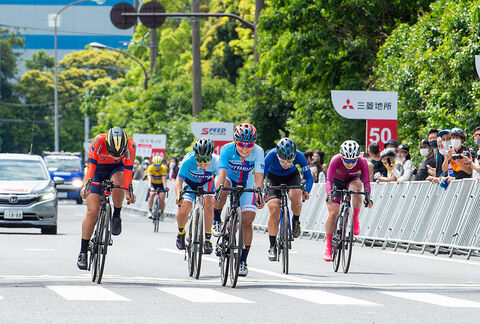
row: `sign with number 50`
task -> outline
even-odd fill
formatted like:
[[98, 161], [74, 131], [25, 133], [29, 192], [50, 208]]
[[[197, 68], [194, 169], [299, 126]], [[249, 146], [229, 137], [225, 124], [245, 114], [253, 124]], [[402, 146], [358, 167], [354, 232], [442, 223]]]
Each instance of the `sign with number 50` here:
[[375, 142], [379, 144], [381, 150], [383, 150], [384, 144], [390, 139], [397, 139], [397, 120], [372, 120], [368, 119], [366, 127], [367, 145], [367, 151], [368, 149], [368, 145]]

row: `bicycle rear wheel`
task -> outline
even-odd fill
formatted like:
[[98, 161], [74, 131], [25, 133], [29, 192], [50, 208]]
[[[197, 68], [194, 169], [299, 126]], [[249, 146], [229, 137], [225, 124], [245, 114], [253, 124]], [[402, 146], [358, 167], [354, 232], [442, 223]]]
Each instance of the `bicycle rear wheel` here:
[[345, 213], [345, 220], [344, 225], [345, 239], [343, 245], [343, 250], [342, 265], [344, 273], [348, 273], [349, 267], [350, 267], [353, 245], [353, 241], [354, 237], [353, 232], [353, 219], [351, 215], [350, 209], [347, 209]]
[[195, 232], [196, 234], [194, 242], [195, 243], [194, 247], [196, 251], [195, 260], [195, 270], [194, 275], [195, 279], [199, 279], [201, 267], [204, 241], [203, 242], [204, 230], [204, 217], [203, 208], [200, 207], [196, 209], [196, 230]]
[[332, 258], [333, 268], [335, 272], [337, 272], [339, 268], [341, 256], [342, 254], [342, 249], [341, 247], [343, 243], [342, 242], [342, 228], [343, 216], [344, 215], [340, 214], [337, 219], [336, 229], [332, 238]]
[[243, 238], [242, 215], [241, 208], [237, 207], [232, 213], [230, 224], [230, 234], [229, 238], [230, 256], [230, 277], [231, 287], [235, 288], [238, 280], [239, 270], [241, 261], [241, 257], [243, 248]]
[[97, 284], [100, 284], [102, 279], [104, 270], [107, 252], [111, 237], [111, 207], [109, 204], [105, 204], [105, 209], [103, 226], [102, 235], [100, 236], [99, 247], [98, 245], [99, 270], [97, 280]]
[[194, 229], [195, 228], [193, 224], [194, 222], [194, 217], [195, 219], [193, 212], [195, 211], [191, 211], [189, 217], [186, 228], [186, 248], [187, 258], [188, 274], [190, 277], [193, 276], [194, 271], [195, 267], [194, 262], [194, 237], [193, 233]]
[[288, 217], [285, 212], [285, 208], [282, 212], [282, 225], [281, 223], [282, 231], [281, 239], [282, 243], [282, 259], [283, 273], [288, 274], [289, 268], [289, 253], [288, 249], [289, 243], [289, 221]]

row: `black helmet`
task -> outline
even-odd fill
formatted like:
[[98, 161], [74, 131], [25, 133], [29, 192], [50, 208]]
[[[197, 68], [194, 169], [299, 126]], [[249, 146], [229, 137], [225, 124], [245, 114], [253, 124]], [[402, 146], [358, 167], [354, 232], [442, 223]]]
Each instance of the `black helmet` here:
[[210, 139], [206, 138], [199, 138], [201, 139], [197, 140], [193, 147], [193, 150], [196, 157], [211, 157], [213, 153], [214, 149], [214, 147], [213, 143]]
[[108, 153], [112, 156], [117, 158], [122, 156], [126, 153], [128, 145], [128, 138], [126, 132], [122, 128], [118, 127], [113, 127], [108, 130], [106, 137], [106, 146]]

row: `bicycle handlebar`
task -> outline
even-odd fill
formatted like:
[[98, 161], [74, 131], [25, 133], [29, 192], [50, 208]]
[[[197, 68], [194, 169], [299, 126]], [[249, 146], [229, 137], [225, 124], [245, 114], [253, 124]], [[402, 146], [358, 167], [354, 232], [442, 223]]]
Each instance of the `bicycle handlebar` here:
[[242, 186], [232, 187], [224, 187], [223, 185], [219, 185], [221, 186], [214, 191], [216, 191], [215, 200], [218, 201], [224, 189], [233, 193], [239, 193], [241, 194], [245, 192], [249, 192], [256, 193], [257, 195], [257, 201], [258, 205], [262, 205], [263, 204], [262, 193], [261, 195], [262, 191], [261, 188], [254, 189], [246, 188]]
[[179, 194], [179, 196], [178, 200], [182, 200], [184, 195], [187, 193], [191, 193], [197, 195], [201, 195], [216, 194], [216, 191], [206, 191], [202, 188], [204, 187], [199, 187], [195, 190], [187, 190], [188, 187], [186, 186], [184, 187], [183, 187]]
[[105, 180], [101, 183], [97, 182], [93, 182], [90, 178], [85, 184], [85, 188], [84, 192], [88, 192], [90, 189], [92, 185], [102, 187], [103, 190], [120, 189], [121, 189], [125, 190], [129, 192], [131, 197], [133, 197], [133, 188], [132, 184], [129, 184], [129, 186], [122, 186], [116, 185], [110, 180]]
[[353, 194], [362, 195], [366, 196], [365, 197], [365, 201], [364, 203], [366, 207], [367, 207], [370, 202], [374, 203], [373, 202], [370, 198], [368, 190], [366, 192], [356, 191], [345, 189], [341, 189], [341, 190], [334, 186], [331, 191], [330, 197], [331, 201], [333, 201], [333, 197], [336, 192], [341, 192], [339, 193], [345, 194], [349, 196]]

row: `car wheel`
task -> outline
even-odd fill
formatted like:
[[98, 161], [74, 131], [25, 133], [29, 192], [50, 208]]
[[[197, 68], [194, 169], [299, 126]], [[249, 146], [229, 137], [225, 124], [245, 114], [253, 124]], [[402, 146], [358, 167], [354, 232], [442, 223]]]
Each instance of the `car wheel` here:
[[44, 234], [57, 234], [57, 227], [56, 225], [54, 226], [46, 226], [41, 228], [41, 233]]

